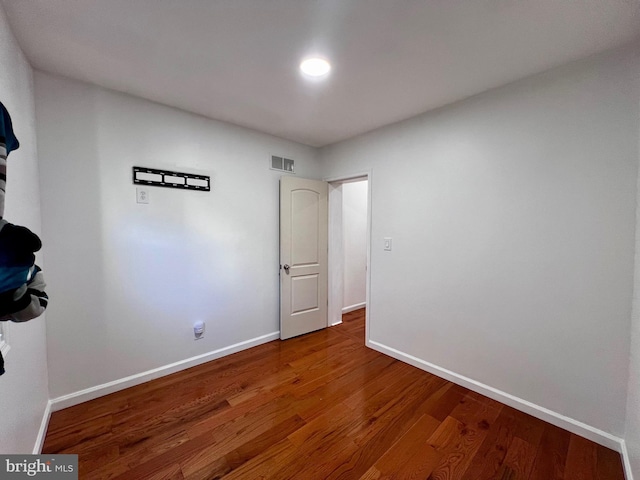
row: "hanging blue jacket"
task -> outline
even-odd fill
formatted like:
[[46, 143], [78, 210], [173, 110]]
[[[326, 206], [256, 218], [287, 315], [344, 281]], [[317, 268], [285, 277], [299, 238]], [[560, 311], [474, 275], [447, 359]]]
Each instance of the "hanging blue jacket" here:
[[6, 150], [6, 155], [13, 151], [18, 149], [20, 145], [18, 140], [15, 136], [13, 130], [11, 118], [7, 110], [4, 105], [0, 101], [0, 141], [5, 144]]
[[40, 239], [32, 232], [27, 228], [10, 224], [5, 220], [0, 220], [0, 293], [15, 289], [24, 284], [30, 279], [29, 271], [33, 267], [35, 260], [35, 252], [39, 251], [42, 245]]
[[10, 115], [2, 103], [0, 101], [0, 219], [2, 219], [4, 212], [4, 210], [7, 176], [7, 158], [10, 152], [19, 148], [19, 143], [14, 134]]
[[[14, 134], [10, 116], [4, 105], [0, 102], [0, 321], [24, 322], [37, 317], [43, 313], [48, 303], [48, 297], [44, 290], [46, 286], [42, 273], [35, 263], [35, 253], [43, 246], [38, 236], [25, 227], [13, 225], [3, 220], [7, 175], [7, 156], [19, 147], [19, 143]], [[0, 375], [4, 374], [4, 360], [0, 351]]]

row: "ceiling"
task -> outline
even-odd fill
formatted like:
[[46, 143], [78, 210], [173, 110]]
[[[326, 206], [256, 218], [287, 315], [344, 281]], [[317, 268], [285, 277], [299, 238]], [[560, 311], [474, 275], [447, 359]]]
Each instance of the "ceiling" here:
[[[12, 28], [29, 61], [38, 69], [74, 78], [316, 147], [331, 144], [579, 58], [632, 41], [640, 32], [640, 2], [636, 0], [2, 0]], [[298, 75], [299, 60], [312, 53], [320, 53], [332, 61], [332, 74], [323, 82], [311, 82]]]

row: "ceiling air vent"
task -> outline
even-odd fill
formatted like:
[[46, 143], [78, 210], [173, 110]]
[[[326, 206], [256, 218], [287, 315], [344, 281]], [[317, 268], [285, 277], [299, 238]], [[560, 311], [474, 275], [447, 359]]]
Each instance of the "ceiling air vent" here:
[[277, 156], [273, 155], [272, 154], [270, 168], [276, 170], [292, 173], [295, 173], [294, 166], [294, 161], [295, 160]]

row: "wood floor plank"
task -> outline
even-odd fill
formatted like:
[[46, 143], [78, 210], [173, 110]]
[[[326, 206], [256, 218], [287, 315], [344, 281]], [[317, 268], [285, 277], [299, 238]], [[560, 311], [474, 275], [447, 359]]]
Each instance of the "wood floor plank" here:
[[263, 375], [258, 379], [247, 385], [247, 387], [240, 392], [227, 396], [226, 399], [231, 406], [236, 406], [241, 404], [254, 397], [268, 394], [272, 391], [273, 385], [295, 384], [299, 377], [293, 368], [286, 365], [271, 374]]
[[[312, 452], [307, 449], [298, 449], [296, 455], [300, 456], [294, 461], [290, 461], [275, 474], [275, 478], [285, 478], [290, 479], [303, 478], [311, 480], [325, 480], [331, 477], [335, 471], [349, 459], [358, 448], [355, 444], [351, 442], [335, 439]], [[300, 458], [307, 459], [301, 462]]]
[[341, 325], [284, 341], [274, 341], [52, 414], [43, 449], [44, 453], [78, 453], [80, 478], [94, 480], [150, 480], [254, 479], [337, 480], [368, 479], [491, 480], [625, 480], [619, 454], [471, 391], [365, 347], [364, 342], [365, 310], [346, 313]]
[[474, 457], [463, 477], [464, 480], [492, 480], [497, 478], [498, 472], [503, 463], [507, 453], [508, 448], [514, 437], [514, 433], [517, 426], [515, 417], [511, 415], [508, 408], [503, 408], [495, 422], [489, 427], [489, 431], [478, 452]]
[[[208, 470], [220, 470], [222, 464], [229, 471], [238, 466], [233, 463], [234, 451], [247, 451], [249, 444], [260, 444], [262, 438], [277, 438], [278, 435], [286, 433], [278, 441], [297, 430], [304, 425], [304, 421], [294, 413], [292, 408], [286, 405], [281, 408], [260, 408], [223, 425], [208, 433], [202, 433], [212, 439], [211, 443], [205, 448], [200, 449], [180, 461], [185, 476], [198, 478]], [[271, 404], [264, 407], [273, 407]]]
[[518, 437], [514, 437], [508, 449], [507, 454], [496, 478], [508, 478], [511, 480], [526, 480], [529, 478], [534, 462], [536, 454], [536, 447]]
[[451, 384], [451, 388], [446, 391], [441, 399], [430, 411], [430, 415], [439, 420], [444, 421], [465, 396], [469, 393], [469, 390], [463, 387], [457, 385]]
[[207, 433], [217, 440], [233, 438], [239, 435], [249, 436], [253, 430], [267, 428], [271, 424], [276, 424], [286, 419], [296, 415], [296, 409], [290, 400], [285, 399], [280, 402], [269, 402], [258, 405], [254, 408], [245, 411], [239, 410], [235, 410], [236, 416], [227, 415], [224, 422], [199, 423], [187, 428], [186, 432], [191, 439]]
[[427, 478], [439, 462], [440, 456], [436, 450], [428, 444], [428, 440], [441, 423], [428, 415], [423, 415], [395, 444], [380, 457], [371, 468], [376, 472], [376, 478], [385, 479]]
[[448, 480], [461, 479], [471, 463], [483, 440], [482, 435], [473, 429], [469, 429], [459, 422], [451, 417], [447, 417], [441, 425], [443, 431], [438, 431], [431, 441], [433, 446], [440, 455], [440, 461], [432, 473], [429, 478], [436, 480]]
[[79, 462], [79, 470], [78, 474], [80, 479], [93, 478], [92, 472], [106, 464], [116, 461], [120, 458], [120, 452], [117, 444], [112, 444], [103, 447], [99, 447], [91, 449], [87, 449], [80, 451], [74, 448], [67, 451], [61, 451], [62, 454], [77, 454], [86, 460]]
[[337, 429], [343, 424], [353, 418], [351, 410], [344, 403], [340, 403], [328, 409], [321, 416], [317, 417], [312, 420], [307, 422], [299, 429], [288, 436], [288, 438], [293, 445], [300, 446], [304, 444], [324, 437], [328, 432], [333, 436]]
[[[563, 480], [565, 477], [565, 467], [569, 445], [570, 437], [570, 433], [552, 425], [546, 425], [541, 441], [539, 445], [533, 469], [530, 476], [530, 480]], [[619, 454], [617, 462], [621, 464]], [[610, 478], [625, 478], [621, 477], [611, 476]]]
[[372, 415], [378, 410], [398, 397], [398, 392], [402, 392], [415, 383], [421, 377], [416, 375], [415, 369], [405, 369], [406, 365], [396, 361], [394, 361], [385, 368], [380, 370], [376, 376], [374, 381], [364, 385], [362, 389], [354, 389], [351, 393], [343, 402], [361, 414], [367, 416]]
[[204, 434], [199, 437], [190, 440], [175, 447], [161, 455], [134, 466], [127, 466], [121, 462], [117, 461], [104, 466], [92, 472], [92, 477], [103, 479], [110, 479], [114, 478], [118, 480], [146, 479], [165, 470], [174, 464], [179, 464], [186, 459], [203, 450], [210, 448], [215, 445], [214, 439], [208, 434]]
[[597, 449], [597, 480], [604, 480], [616, 478], [624, 478], [624, 473], [621, 461], [620, 460], [620, 455], [612, 450], [598, 444]]
[[228, 480], [265, 479], [273, 479], [277, 478], [276, 473], [282, 466], [292, 460], [296, 459], [295, 451], [296, 447], [291, 444], [287, 438], [270, 446], [265, 450], [229, 473], [221, 478]]
[[173, 464], [154, 474], [148, 477], [149, 480], [185, 480], [183, 475], [179, 464]]
[[372, 398], [376, 398], [382, 391], [388, 390], [390, 396], [396, 394], [415, 379], [415, 368], [408, 365], [397, 361], [392, 361], [385, 367], [380, 369], [372, 380], [365, 383], [360, 389], [353, 389], [351, 394], [343, 401], [354, 410], [363, 411], [364, 407]]
[[583, 480], [597, 478], [597, 445], [582, 437], [572, 434], [570, 438], [569, 447], [567, 455], [566, 470], [566, 475], [572, 480]]
[[125, 463], [131, 467], [135, 466], [158, 457], [191, 440], [184, 430], [172, 430], [140, 440], [135, 437], [133, 441], [127, 439], [121, 435], [116, 441], [119, 447], [120, 453], [118, 461], [121, 463]]
[[[116, 435], [120, 434], [127, 435], [129, 441], [145, 439], [168, 430], [176, 428], [182, 429], [186, 426], [197, 422], [223, 411], [232, 408], [225, 399], [220, 400], [216, 397], [206, 394], [182, 403], [171, 402], [170, 407], [156, 412], [152, 415], [139, 416], [125, 420], [118, 417], [114, 418], [112, 431]], [[139, 430], [136, 434], [135, 429]]]
[[256, 431], [256, 435], [247, 440], [244, 435], [236, 436], [236, 442], [220, 441], [216, 442], [217, 452], [210, 450], [203, 451], [182, 462], [181, 466], [184, 476], [190, 480], [204, 480], [212, 478], [220, 478], [257, 456], [269, 446], [282, 440], [305, 424], [298, 415], [294, 415], [275, 425], [268, 421], [269, 428]]
[[480, 399], [477, 398], [477, 394], [470, 392], [461, 399], [456, 407], [451, 411], [450, 416], [460, 421], [466, 426], [471, 426], [481, 431], [485, 431], [489, 429], [492, 424], [498, 417], [502, 411], [503, 405], [485, 397]]
[[88, 442], [111, 432], [113, 423], [113, 416], [110, 414], [104, 414], [94, 419], [90, 419], [80, 423], [74, 423], [68, 426], [63, 425], [58, 429], [47, 435], [43, 449], [50, 453], [57, 453], [63, 449], [69, 444], [75, 445]]
[[516, 418], [516, 429], [514, 433], [515, 436], [535, 446], [539, 445], [541, 439], [544, 432], [545, 427], [547, 424], [543, 421], [525, 413], [510, 408], [510, 414]]
[[470, 395], [466, 395], [442, 423], [428, 442], [441, 454], [440, 462], [429, 478], [441, 480], [448, 480], [461, 479], [467, 470], [487, 435], [490, 427], [499, 416], [501, 409], [495, 407], [489, 402], [480, 402]]
[[121, 412], [130, 408], [130, 401], [118, 392], [71, 407], [55, 412], [51, 416], [48, 427], [49, 431], [56, 432], [88, 421], [92, 421], [105, 415], [116, 415]]
[[424, 379], [405, 386], [401, 393], [395, 390], [395, 395], [389, 397], [389, 392], [382, 392], [380, 398], [374, 399], [371, 405], [366, 405], [360, 416], [361, 421], [347, 434], [357, 444], [374, 452], [383, 452], [393, 444], [419, 416], [418, 412], [421, 405], [433, 395], [437, 393], [440, 383], [431, 379]]
[[276, 425], [250, 441], [237, 448], [225, 456], [232, 469], [239, 467], [265, 450], [271, 445], [279, 442], [283, 440], [298, 429], [305, 423], [300, 417], [296, 415]]
[[283, 463], [278, 471], [274, 473], [275, 478], [287, 478], [324, 479], [358, 448], [354, 443], [345, 440], [345, 432], [351, 428], [353, 423], [359, 421], [350, 415], [351, 411], [345, 404], [339, 404], [305, 425], [287, 437], [289, 441], [296, 449], [290, 453], [287, 461]]
[[386, 367], [390, 363], [390, 359], [381, 357], [377, 357], [359, 367], [351, 366], [339, 377], [328, 383], [321, 382], [308, 385], [316, 388], [312, 389], [303, 387], [293, 395], [300, 399], [298, 402], [300, 415], [306, 419], [311, 419], [325, 411], [328, 402], [334, 403], [341, 402], [352, 394], [354, 390], [358, 390], [371, 381], [375, 381], [376, 374]]

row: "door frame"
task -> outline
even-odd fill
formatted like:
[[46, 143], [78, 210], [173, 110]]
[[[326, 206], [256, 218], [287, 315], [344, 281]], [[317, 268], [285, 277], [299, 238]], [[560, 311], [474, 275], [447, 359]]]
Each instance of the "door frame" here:
[[372, 220], [372, 169], [367, 171], [322, 179], [329, 183], [328, 234], [329, 247], [328, 256], [328, 303], [327, 326], [329, 327], [340, 324], [342, 320], [343, 288], [344, 271], [343, 267], [342, 196], [342, 185], [356, 181], [367, 180], [367, 208], [366, 277], [366, 291], [365, 306], [366, 310], [365, 323], [365, 345], [369, 346], [370, 314], [371, 254]]

